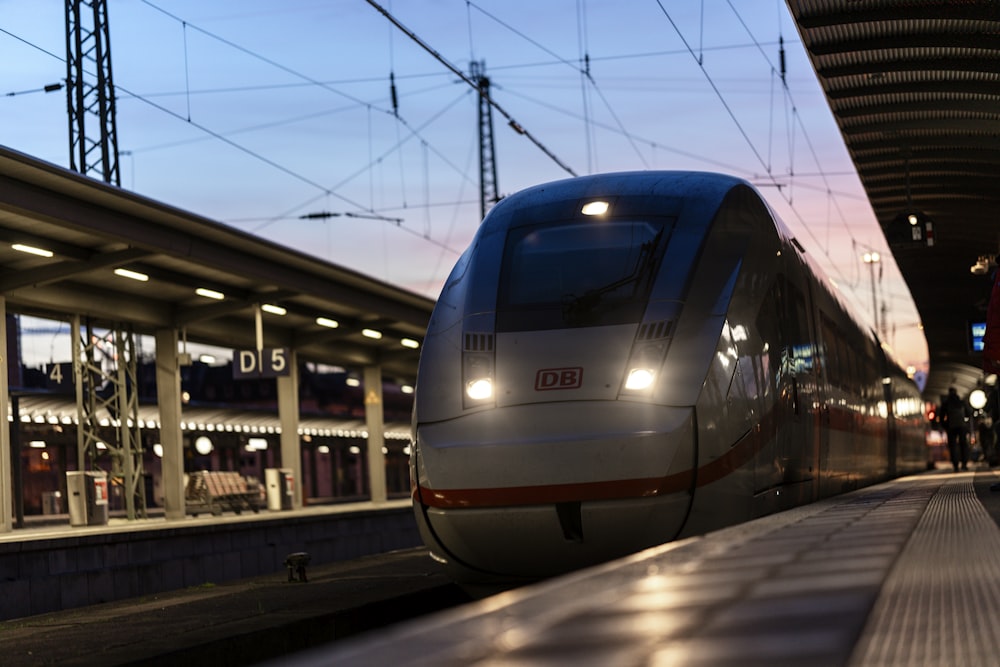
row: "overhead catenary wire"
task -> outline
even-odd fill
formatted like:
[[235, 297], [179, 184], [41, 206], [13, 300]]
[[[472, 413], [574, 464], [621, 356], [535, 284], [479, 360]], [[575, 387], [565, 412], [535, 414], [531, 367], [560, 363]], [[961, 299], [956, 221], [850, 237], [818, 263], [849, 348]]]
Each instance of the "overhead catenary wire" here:
[[[225, 135], [154, 102], [146, 96], [130, 90], [118, 83], [115, 91], [150, 106], [165, 114], [181, 120], [212, 138], [223, 142], [235, 149], [296, 179], [321, 191], [319, 196], [304, 203], [292, 210], [296, 210], [319, 198], [333, 196], [362, 211], [369, 210], [373, 219], [385, 219], [376, 212], [353, 200], [348, 198], [288, 167], [277, 162], [230, 139]], [[326, 84], [307, 77], [216, 35], [195, 26], [153, 4], [147, 0], [142, 0], [145, 4], [179, 22], [222, 42], [227, 45], [260, 59], [285, 71], [308, 79], [310, 84], [317, 85], [342, 95], [359, 104], [371, 106], [362, 101], [331, 88]], [[0, 27], [0, 32], [37, 50], [65, 64], [65, 58], [18, 36]], [[460, 251], [428, 237], [417, 230], [412, 230], [397, 223], [397, 227], [447, 251], [458, 255]], [[257, 228], [256, 232], [277, 220], [289, 219], [289, 212], [268, 218], [268, 222]], [[46, 86], [43, 90], [47, 92], [61, 88], [61, 84], [57, 86]], [[165, 146], [180, 145], [184, 141], [160, 145]], [[137, 151], [127, 151], [131, 154]], [[187, 91], [181, 94], [188, 95]]]
[[[261, 55], [247, 48], [188, 22], [158, 6], [149, 0], [142, 0], [144, 4], [176, 21], [183, 23], [184, 25], [241, 52], [306, 81], [312, 85], [317, 86], [344, 97], [353, 102], [368, 109], [374, 108], [371, 104], [337, 89], [322, 81], [301, 73], [274, 60]], [[224, 135], [194, 123], [190, 124], [229, 144], [298, 179], [321, 190], [321, 196], [331, 195], [355, 206], [360, 210], [375, 213], [371, 206], [367, 207], [351, 200], [334, 191], [335, 188], [340, 187], [343, 183], [330, 187], [324, 186], [252, 151], [241, 146], [235, 142], [226, 139]], [[459, 251], [435, 240], [418, 230], [413, 230], [398, 224], [400, 229], [457, 254]], [[415, 132], [398, 113], [398, 109], [379, 109], [383, 113], [390, 114], [410, 130], [411, 136]], [[281, 219], [285, 219], [290, 211], [273, 217], [267, 222], [251, 231], [256, 232]], [[153, 103], [153, 106], [179, 117], [161, 106]], [[125, 91], [143, 101], [152, 104], [137, 94]], [[312, 199], [300, 205], [304, 206], [316, 199]], [[396, 146], [401, 146], [404, 142], [398, 141]], [[417, 133], [419, 139], [427, 141]]]
[[588, 45], [585, 7], [584, 0], [577, 0], [577, 24], [578, 40], [583, 66], [580, 73], [581, 101], [583, 111], [584, 123], [585, 149], [587, 160], [588, 173], [593, 173], [594, 169], [593, 142], [594, 129], [590, 122], [590, 106], [589, 89], [587, 83], [590, 76], [590, 62]]
[[644, 167], [648, 168], [648, 163], [644, 155], [631, 140], [631, 135], [625, 128], [619, 116], [591, 74], [591, 61], [587, 46], [585, 9], [580, 3], [577, 8], [578, 20], [578, 40], [581, 44], [582, 56], [582, 65], [575, 64], [560, 56], [548, 48], [474, 3], [469, 2], [470, 5], [499, 25], [546, 53], [554, 57], [556, 61], [572, 68], [580, 73], [583, 90], [584, 119], [587, 143], [588, 172], [593, 169], [592, 140], [593, 127], [590, 121], [590, 102], [587, 92], [588, 83], [600, 98], [608, 112], [616, 123], [622, 136], [626, 138]]
[[[599, 134], [601, 129], [618, 133], [624, 138], [626, 138], [635, 146], [642, 149], [642, 155], [649, 156], [651, 152], [646, 146], [651, 148], [655, 158], [656, 151], [662, 150], [674, 152], [678, 155], [685, 155], [694, 159], [702, 160], [708, 164], [717, 164], [728, 171], [735, 171], [738, 169], [737, 173], [747, 173], [746, 165], [735, 168], [731, 165], [724, 164], [726, 158], [724, 153], [720, 153], [722, 160], [712, 160], [712, 156], [699, 155], [693, 152], [676, 150], [657, 141], [646, 140], [639, 135], [642, 133], [637, 133], [625, 127], [619, 122], [618, 127], [614, 127], [617, 120], [609, 120], [606, 124], [594, 123], [592, 115], [583, 108], [582, 118], [585, 125], [589, 126], [590, 130], [587, 136], [593, 136], [594, 129], [597, 129]], [[584, 35], [579, 43], [581, 47], [578, 54], [579, 58], [571, 58], [572, 64], [557, 57], [555, 61], [562, 62], [566, 62], [575, 66], [580, 72], [579, 79], [576, 84], [571, 83], [575, 77], [563, 77], [562, 84], [568, 87], [575, 85], [579, 91], [588, 89], [582, 83], [587, 80], [586, 73], [590, 71], [591, 65], [601, 62], [608, 62], [617, 60], [643, 58], [666, 52], [648, 53], [641, 54], [631, 53], [612, 54], [591, 52]], [[735, 45], [718, 46], [711, 44], [711, 30], [714, 26], [714, 22], [710, 21], [706, 24], [704, 20], [704, 16], [707, 10], [704, 2], [702, 2], [701, 12], [703, 19], [699, 22], [696, 20], [691, 28], [684, 28], [690, 38], [692, 31], [697, 31], [697, 38], [691, 40], [692, 44], [696, 44], [695, 49], [697, 59], [703, 61], [707, 58], [711, 62], [713, 58], [712, 51], [718, 52], [723, 49], [736, 48], [745, 48], [746, 45]], [[803, 174], [797, 167], [792, 174], [772, 174], [771, 178], [781, 189], [781, 194], [787, 194], [790, 187], [794, 184], [798, 192], [802, 193], [802, 188], [814, 189], [802, 180]], [[405, 107], [412, 109], [412, 105], [408, 105], [402, 98], [404, 92], [403, 87], [399, 87], [399, 91], [400, 95], [396, 105], [392, 105], [382, 99], [374, 103], [372, 101], [364, 102], [356, 102], [364, 105], [368, 112], [370, 122], [375, 112], [384, 110], [390, 114], [397, 112], [402, 113], [403, 109], [399, 109], [398, 102], [402, 102]], [[195, 95], [211, 91], [198, 91], [191, 87], [191, 83], [194, 83], [193, 79], [189, 81], [185, 79], [182, 86], [176, 86], [181, 92], [176, 94], [184, 95], [187, 99], [188, 103], [188, 114], [190, 117], [191, 111], [191, 102], [194, 101], [194, 110], [195, 116], [202, 116], [202, 105], [198, 104]], [[554, 64], [544, 57], [538, 62], [527, 63], [525, 62], [516, 62], [498, 63], [493, 67], [494, 73], [499, 71], [524, 70], [536, 66], [541, 67]], [[361, 201], [367, 201], [368, 205], [365, 210], [370, 210], [378, 212], [383, 212], [387, 210], [386, 204], [395, 205], [397, 197], [390, 197], [391, 201], [385, 201], [380, 198], [377, 202], [372, 195], [371, 188], [371, 183], [369, 183], [369, 189], [368, 198], [363, 195], [353, 197]], [[602, 95], [602, 98], [610, 97], [612, 102], [616, 101], [615, 96], [622, 88], [621, 84], [624, 80], [627, 87], [628, 85], [628, 78], [619, 77], [612, 80], [601, 81], [603, 89], [607, 95]], [[372, 160], [371, 141], [369, 147], [368, 162], [372, 172], [380, 175], [387, 174], [391, 174], [391, 170], [384, 168], [394, 164], [394, 159], [391, 155], [384, 165], [377, 158], [372, 165]], [[801, 146], [808, 145], [809, 134], [805, 135], [807, 143], [803, 145], [802, 138], [797, 135], [794, 125], [801, 125], [804, 132], [807, 119], [796, 115], [795, 119], [790, 121], [788, 125], [791, 128], [792, 138], [798, 141]], [[840, 204], [836, 197], [834, 197], [828, 200], [827, 211], [827, 236], [829, 236], [830, 222], [830, 218], [834, 217], [831, 213], [830, 205], [835, 207], [833, 210], [840, 214], [840, 221], [844, 218], [843, 213], [840, 209]], [[633, 88], [637, 91], [641, 91], [644, 87], [649, 88], [656, 86], [663, 87], [662, 76], [654, 79], [649, 79], [643, 83], [637, 81], [633, 82]], [[742, 112], [740, 105], [742, 100], [737, 101], [730, 98], [734, 93], [725, 83], [721, 83], [720, 87], [730, 99], [730, 103], [734, 105], [734, 109], [738, 112]], [[534, 125], [530, 112], [526, 112], [516, 105], [516, 101], [512, 101], [507, 107], [514, 111], [519, 115], [525, 115], [525, 120]], [[339, 87], [342, 82], [328, 80], [338, 77], [323, 76], [322, 79], [327, 79], [323, 83], [332, 88]], [[397, 86], [405, 75], [390, 69], [390, 79], [394, 79]], [[404, 204], [408, 205], [412, 204], [419, 208], [427, 208], [427, 202], [420, 202], [412, 201]], [[830, 197], [837, 194], [834, 188], [828, 186], [822, 190]], [[471, 9], [474, 8], [480, 11], [482, 10], [471, 2], [467, 0], [466, 5], [468, 14], [471, 14]], [[411, 142], [403, 153], [396, 152], [396, 155], [404, 155], [409, 157], [409, 153], [414, 150]], [[400, 132], [406, 132], [406, 126], [402, 123], [395, 126], [398, 139]], [[333, 188], [330, 184], [333, 180], [325, 176], [317, 180], [327, 184], [327, 188]], [[308, 80], [304, 83], [294, 83], [289, 85], [302, 86], [313, 86], [316, 84]], [[766, 171], [770, 174], [773, 170], [771, 164], [771, 156], [768, 155]], [[601, 67], [597, 67], [593, 69], [594, 77], [600, 80]], [[385, 128], [379, 129], [385, 131], [385, 135], [384, 139], [390, 140], [391, 129]], [[773, 56], [777, 53], [780, 53], [780, 43], [777, 51], [773, 48], [768, 48], [768, 53]], [[510, 81], [520, 81], [514, 77], [508, 78], [504, 76], [504, 82], [510, 87]], [[419, 76], [435, 76], [448, 75], [443, 69], [439, 74], [422, 74]], [[233, 138], [234, 134], [232, 130], [227, 129], [222, 133], [226, 136]], [[198, 72], [199, 64], [192, 61], [192, 73]], [[379, 0], [391, 10], [394, 8], [387, 0]], [[801, 213], [792, 205], [793, 215], [798, 215], [801, 221]], [[393, 25], [388, 31], [391, 40], [396, 28]], [[408, 195], [412, 198], [414, 192], [406, 192], [405, 187], [402, 190], [404, 197]], [[383, 65], [380, 76], [383, 83], [385, 80], [385, 70]], [[756, 133], [751, 135], [758, 143], [763, 140]], [[412, 180], [419, 180], [419, 178], [414, 179], [412, 168], [408, 173], [408, 177]], [[258, 88], [265, 88], [265, 86], [244, 86], [243, 89]], [[577, 5], [579, 8], [583, 8], [584, 0], [578, 0]], [[671, 86], [671, 92], [679, 92], [676, 87]], [[829, 245], [829, 238], [827, 238], [826, 243], [819, 246], [824, 247]], [[820, 220], [811, 220], [811, 223], [815, 226]], [[558, 86], [561, 84], [557, 81], [553, 81], [553, 86]], [[519, 85], [518, 89], [523, 92], [525, 86]], [[628, 115], [624, 114], [622, 118], [628, 122]], [[716, 82], [724, 81], [726, 80], [715, 77]], [[504, 97], [499, 97], [501, 104], [504, 104]], [[397, 141], [397, 146], [402, 146], [403, 141]], [[772, 77], [772, 84], [777, 85], [774, 83], [777, 76]], [[683, 81], [679, 87], [681, 89], [685, 88]], [[555, 145], [556, 150], [561, 150], [560, 145]], [[741, 3], [731, 3], [730, 6], [737, 5], [741, 5]], [[294, 170], [295, 164], [287, 165]], [[389, 175], [388, 181], [396, 180]], [[197, 37], [192, 33], [191, 39], [193, 40]], [[461, 182], [464, 184], [468, 180], [464, 178]], [[207, 136], [214, 139], [214, 135], [208, 134]], [[531, 56], [527, 56], [525, 60], [531, 60]], [[372, 96], [367, 96], [367, 100], [372, 100]], [[709, 39], [709, 43], [706, 43], [706, 34]], [[742, 90], [739, 92], [748, 93], [750, 91]], [[137, 150], [150, 150], [155, 147]], [[470, 52], [472, 46], [470, 33]], [[349, 95], [348, 98], [353, 102], [356, 98], [352, 99]], [[594, 32], [594, 36], [597, 37], [599, 33]], [[769, 42], [759, 42], [762, 44], [769, 44]], [[512, 95], [517, 93], [505, 91]], [[588, 159], [588, 169], [590, 166], [590, 159]], [[506, 89], [501, 86], [497, 86], [502, 90]], [[411, 93], [411, 90], [406, 90], [405, 93]], [[254, 127], [262, 127], [265, 125], [262, 124]], [[146, 5], [153, 6], [151, 3], [147, 2]], [[196, 54], [192, 50], [192, 58]], [[340, 177], [338, 172], [334, 178]], [[776, 0], [780, 5], [782, 0]], [[779, 66], [776, 71], [782, 71]], [[431, 151], [437, 150], [432, 146]], [[566, 21], [567, 25], [571, 25], [569, 21]], [[442, 53], [449, 53], [446, 49]], [[144, 96], [150, 98], [149, 93]], [[596, 143], [592, 150], [596, 150]], [[562, 18], [569, 19], [568, 15]], [[284, 86], [284, 84], [275, 87], [275, 88]], [[566, 112], [560, 109], [561, 114]], [[625, 112], [630, 110], [622, 108]], [[819, 172], [823, 173], [821, 166]], [[450, 85], [455, 85], [453, 80]], [[801, 203], [796, 202], [801, 208]], [[577, 93], [577, 99], [579, 99], [579, 93]], [[307, 170], [305, 174], [311, 174]], [[824, 236], [820, 231], [820, 237]], [[350, 192], [345, 189], [344, 193]], [[591, 105], [593, 102], [593, 98], [591, 98]], [[204, 121], [203, 117], [198, 119]], [[670, 3], [663, 3], [668, 6]], [[610, 119], [611, 115], [605, 118]], [[248, 143], [247, 146], [254, 146]], [[800, 154], [799, 161], [802, 161]], [[122, 92], [127, 94], [127, 90]], [[803, 197], [801, 201], [806, 201]], [[811, 233], [808, 229], [806, 233]], [[677, 53], [684, 52], [679, 50]], [[362, 79], [359, 75], [358, 80]], [[785, 85], [789, 82], [784, 81]], [[589, 109], [593, 110], [592, 105]], [[652, 48], [651, 52], [656, 50]], [[204, 63], [199, 66], [203, 67]], [[344, 165], [349, 167], [352, 165]], [[694, 25], [698, 26], [696, 29]], [[775, 124], [777, 125], [777, 118]], [[746, 127], [753, 127], [749, 125]], [[307, 192], [306, 195], [311, 194]]]
[[[438, 61], [472, 88], [478, 90], [478, 86], [471, 78], [450, 62], [417, 35], [401, 23], [387, 10], [373, 0], [366, 0], [369, 4], [383, 15], [394, 25]], [[577, 176], [576, 172], [567, 165], [525, 128], [519, 123], [502, 107], [491, 98], [488, 103], [507, 120], [510, 127], [516, 132], [524, 136], [560, 167], [572, 176]]]
[[[661, 11], [671, 25], [691, 56], [696, 60], [704, 76], [750, 150], [767, 172], [767, 176], [775, 185], [779, 184], [767, 161], [761, 154], [745, 129], [736, 116], [733, 110], [698, 56], [661, 0], [655, 0]], [[828, 259], [833, 269], [846, 283], [847, 279], [843, 274], [836, 262], [830, 256], [828, 248], [824, 248], [810, 227], [805, 222], [800, 213], [794, 206], [790, 197], [785, 195], [779, 186], [779, 194], [786, 202], [805, 230]], [[730, 7], [753, 40], [753, 36], [730, 0], [726, 0]], [[763, 54], [772, 70], [776, 69], [766, 54]], [[819, 165], [818, 157], [813, 151], [814, 158]], [[785, 84], [786, 95], [790, 95]], [[795, 119], [801, 123], [797, 113]], [[807, 143], [812, 147], [807, 137]]]
[[821, 249], [834, 269], [852, 288], [852, 294], [856, 300], [860, 297], [853, 291], [860, 285], [860, 267], [855, 263], [850, 265], [857, 270], [853, 282], [844, 275], [837, 264], [830, 255], [829, 236], [830, 227], [829, 216], [830, 203], [836, 209], [843, 227], [852, 243], [856, 245], [857, 241], [847, 223], [845, 215], [840, 208], [838, 199], [832, 196], [833, 191], [811, 138], [795, 103], [787, 81], [787, 69], [783, 36], [779, 28], [778, 50], [779, 62], [777, 68], [771, 61], [767, 53], [756, 38], [731, 0], [725, 0], [745, 31], [757, 47], [773, 73], [779, 73], [784, 95], [791, 105], [791, 113], [794, 123], [786, 122], [789, 134], [789, 142], [790, 162], [794, 159], [794, 140], [797, 135], [794, 131], [796, 125], [801, 129], [801, 134], [818, 169], [818, 173], [826, 189], [828, 206], [827, 219], [827, 243], [823, 245], [792, 203], [792, 195], [787, 196], [786, 200], [790, 208], [799, 219], [803, 227]]

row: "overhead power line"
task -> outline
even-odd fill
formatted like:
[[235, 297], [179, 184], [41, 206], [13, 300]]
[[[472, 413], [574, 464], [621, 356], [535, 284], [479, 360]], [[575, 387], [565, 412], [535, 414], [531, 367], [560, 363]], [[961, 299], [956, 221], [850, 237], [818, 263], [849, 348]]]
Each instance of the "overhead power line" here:
[[[429, 45], [395, 18], [390, 12], [373, 0], [367, 0], [369, 4], [382, 14], [394, 25], [438, 61], [471, 87], [478, 91], [478, 84]], [[526, 137], [533, 143], [546, 155], [565, 171], [573, 176], [577, 176], [577, 174], [520, 124], [504, 109], [491, 98], [490, 105], [508, 121], [508, 125], [516, 132]]]

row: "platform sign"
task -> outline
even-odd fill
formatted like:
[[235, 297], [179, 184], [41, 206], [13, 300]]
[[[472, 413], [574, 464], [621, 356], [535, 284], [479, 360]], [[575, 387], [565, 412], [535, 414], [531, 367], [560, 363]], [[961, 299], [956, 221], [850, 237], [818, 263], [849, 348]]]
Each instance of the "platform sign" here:
[[254, 378], [288, 376], [290, 372], [289, 364], [290, 348], [265, 348], [261, 350], [234, 350], [233, 363], [233, 379], [249, 379]]
[[46, 381], [46, 389], [56, 393], [72, 393], [75, 387], [73, 365], [71, 362], [56, 363], [45, 365]]

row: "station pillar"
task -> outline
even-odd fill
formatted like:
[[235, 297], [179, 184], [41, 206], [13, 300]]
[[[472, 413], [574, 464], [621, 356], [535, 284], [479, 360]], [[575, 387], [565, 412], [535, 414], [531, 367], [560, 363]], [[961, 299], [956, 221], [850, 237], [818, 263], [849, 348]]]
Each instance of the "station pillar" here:
[[160, 329], [155, 332], [157, 401], [160, 420], [160, 443], [163, 450], [162, 463], [162, 480], [164, 497], [165, 515], [168, 520], [185, 519], [184, 459], [183, 442], [181, 427], [181, 383], [178, 353], [178, 333], [176, 329]]
[[372, 502], [385, 502], [387, 498], [384, 445], [384, 417], [381, 366], [367, 366], [364, 370], [364, 397], [366, 424], [368, 434], [367, 449], [369, 468], [369, 483]]
[[289, 374], [277, 377], [277, 387], [279, 422], [281, 430], [280, 445], [282, 468], [291, 469], [293, 477], [293, 509], [299, 509], [303, 506], [302, 485], [301, 442], [298, 434], [299, 412], [299, 376], [296, 350], [290, 350], [288, 362]]
[[[12, 363], [16, 363], [17, 359], [10, 359], [7, 353], [9, 349], [7, 344], [8, 334], [6, 323], [6, 299], [0, 295], [0, 405], [4, 409], [0, 413], [4, 418], [0, 424], [0, 533], [13, 531], [13, 512], [12, 465], [20, 465], [20, 456], [16, 462], [12, 462], [11, 455], [11, 429], [6, 418], [8, 412], [9, 398], [9, 386], [8, 379]], [[19, 415], [13, 414], [13, 424], [19, 425]]]

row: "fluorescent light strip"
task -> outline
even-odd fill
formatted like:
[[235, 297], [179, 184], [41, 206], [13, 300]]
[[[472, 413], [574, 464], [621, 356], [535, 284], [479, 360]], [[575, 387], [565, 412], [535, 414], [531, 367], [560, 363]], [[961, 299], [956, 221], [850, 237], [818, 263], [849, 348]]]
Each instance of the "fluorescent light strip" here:
[[149, 280], [149, 276], [140, 272], [135, 271], [123, 268], [117, 268], [113, 271], [116, 275], [138, 281], [144, 282]]
[[333, 319], [325, 317], [318, 317], [314, 320], [318, 325], [329, 328], [339, 328], [339, 322]]
[[46, 249], [36, 247], [24, 244], [16, 243], [11, 245], [11, 248], [20, 252], [48, 258], [52, 257], [54, 253]]
[[195, 291], [196, 294], [203, 297], [218, 300], [222, 300], [226, 297], [224, 294], [218, 291], [207, 288], [197, 288]]
[[282, 316], [286, 314], [287, 310], [280, 306], [272, 304], [262, 304], [261, 309], [266, 312], [277, 315]]

